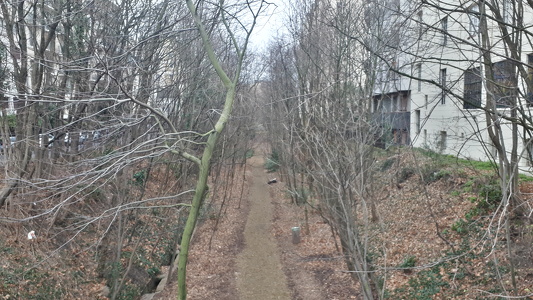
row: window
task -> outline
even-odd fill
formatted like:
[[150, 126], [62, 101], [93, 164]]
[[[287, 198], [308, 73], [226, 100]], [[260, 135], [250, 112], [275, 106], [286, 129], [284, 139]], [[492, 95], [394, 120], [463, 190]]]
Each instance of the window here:
[[470, 35], [474, 36], [478, 34], [479, 30], [480, 19], [479, 16], [479, 8], [477, 5], [473, 5], [469, 10], [468, 16], [469, 20], [469, 31]]
[[533, 53], [531, 53], [527, 55], [528, 61], [528, 75], [526, 85], [527, 94], [526, 95], [526, 100], [529, 106], [533, 106]]
[[507, 24], [513, 24], [513, 14], [514, 10], [512, 1], [508, 0], [502, 0], [501, 14], [503, 19], [503, 22]]
[[493, 86], [494, 84], [493, 96], [495, 101], [498, 108], [513, 106], [515, 101], [517, 82], [516, 72], [516, 68], [515, 64], [510, 60], [504, 60], [493, 64], [493, 69], [494, 79]]
[[482, 85], [481, 70], [479, 66], [475, 68], [471, 68], [465, 71], [464, 78], [464, 96], [463, 109], [474, 109], [481, 108], [481, 95]]
[[442, 40], [442, 44], [444, 47], [447, 43], [448, 35], [448, 18], [446, 17], [444, 17], [441, 21]]
[[383, 98], [381, 102], [382, 102], [383, 112], [386, 113], [390, 113], [392, 108], [392, 100], [389, 96], [385, 96], [385, 98]]
[[418, 13], [418, 33], [420, 39], [423, 35], [423, 17], [423, 12], [421, 9]]
[[[490, 94], [493, 98], [498, 108], [508, 107], [514, 105], [516, 97], [517, 84], [516, 69], [515, 63], [509, 60], [505, 60], [499, 62], [493, 63], [492, 68], [494, 80], [489, 82], [491, 87]], [[482, 83], [482, 76], [481, 69], [479, 67], [466, 70], [464, 74], [464, 96], [463, 109], [476, 109], [481, 107]], [[529, 102], [533, 101], [533, 97], [531, 92], [528, 92], [525, 99]], [[533, 63], [533, 57], [528, 57], [528, 63]], [[531, 78], [533, 76], [533, 69], [530, 69]]]
[[527, 140], [525, 141], [526, 151], [527, 149], [528, 161], [530, 166], [533, 166], [533, 140], [530, 139], [529, 141]]
[[420, 133], [421, 125], [421, 117], [420, 110], [415, 110], [415, 114], [416, 122], [415, 124], [416, 134], [418, 134]]
[[399, 109], [401, 111], [406, 111], [408, 110], [409, 96], [408, 94], [401, 94], [399, 97], [400, 104]]
[[425, 107], [427, 110], [428, 102], [428, 95], [425, 95]]
[[447, 147], [447, 132], [445, 131], [441, 131], [440, 134], [440, 138], [438, 144], [439, 151], [444, 151]]
[[446, 98], [446, 80], [447, 72], [446, 68], [440, 70], [440, 79], [439, 81], [441, 85], [441, 104], [445, 104]]
[[384, 110], [383, 106], [383, 102], [381, 98], [382, 97], [375, 97], [374, 100], [374, 112], [378, 113], [382, 113]]
[[408, 145], [409, 143], [409, 132], [407, 130], [403, 129], [402, 131], [401, 129], [401, 144], [404, 145]]
[[419, 62], [416, 66], [417, 76], [418, 80], [417, 85], [417, 91], [419, 92], [421, 91], [422, 81], [421, 82], [422, 74], [422, 64], [420, 63]]

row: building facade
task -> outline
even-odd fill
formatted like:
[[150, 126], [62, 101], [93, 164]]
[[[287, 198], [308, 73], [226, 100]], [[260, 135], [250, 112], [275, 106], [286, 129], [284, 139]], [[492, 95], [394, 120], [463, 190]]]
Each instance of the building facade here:
[[384, 55], [383, 66], [376, 76], [373, 110], [384, 126], [390, 127], [392, 138], [391, 142], [422, 147], [468, 159], [481, 160], [495, 159], [504, 152], [510, 160], [513, 151], [518, 155], [522, 171], [530, 170], [531, 163], [530, 146], [532, 137], [529, 132], [531, 100], [531, 65], [533, 61], [530, 33], [527, 29], [527, 24], [533, 22], [533, 9], [526, 4], [520, 5], [515, 1], [494, 0], [490, 6], [478, 1], [430, 1], [422, 4], [417, 1], [400, 1], [390, 10], [390, 16], [397, 18], [389, 36], [395, 36], [384, 43], [389, 52]]

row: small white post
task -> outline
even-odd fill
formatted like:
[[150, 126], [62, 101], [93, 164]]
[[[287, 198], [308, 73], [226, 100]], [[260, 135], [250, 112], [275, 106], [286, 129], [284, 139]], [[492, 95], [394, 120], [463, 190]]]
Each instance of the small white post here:
[[292, 243], [295, 244], [299, 244], [300, 242], [300, 227], [292, 227]]

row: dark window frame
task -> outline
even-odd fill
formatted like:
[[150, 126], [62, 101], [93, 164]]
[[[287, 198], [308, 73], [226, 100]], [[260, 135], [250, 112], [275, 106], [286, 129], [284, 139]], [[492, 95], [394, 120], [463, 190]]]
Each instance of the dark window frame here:
[[466, 70], [464, 76], [464, 84], [463, 109], [477, 109], [481, 108], [482, 82], [481, 67], [474, 67]]
[[504, 108], [513, 106], [515, 102], [516, 94], [516, 88], [517, 83], [516, 72], [516, 63], [510, 60], [503, 60], [492, 64], [493, 75], [494, 79], [493, 86], [496, 88], [493, 92], [497, 108]]
[[447, 73], [447, 69], [445, 68], [441, 68], [439, 74], [439, 81], [441, 85], [441, 99], [440, 101], [442, 105], [446, 104], [446, 99], [447, 79], [446, 81]]

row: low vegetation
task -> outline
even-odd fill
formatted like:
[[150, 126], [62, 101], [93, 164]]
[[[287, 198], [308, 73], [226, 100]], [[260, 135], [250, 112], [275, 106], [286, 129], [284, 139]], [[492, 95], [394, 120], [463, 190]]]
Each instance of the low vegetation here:
[[[379, 185], [375, 197], [379, 220], [368, 227], [362, 226], [361, 232], [369, 236], [369, 260], [377, 272], [382, 296], [387, 299], [483, 299], [491, 295], [519, 294], [523, 295], [531, 293], [533, 265], [531, 246], [533, 239], [533, 226], [530, 219], [518, 216], [512, 219], [511, 229], [512, 247], [511, 251], [517, 279], [517, 290], [513, 292], [511, 281], [512, 267], [507, 255], [505, 236], [497, 218], [502, 196], [497, 179], [486, 163], [474, 163], [423, 151], [412, 152], [401, 149], [393, 152], [380, 151], [375, 168]], [[8, 230], [3, 230], [0, 242], [0, 254], [3, 258], [0, 270], [0, 294], [13, 299], [34, 299], [103, 298], [105, 293], [111, 294], [122, 283], [115, 299], [134, 299], [153, 288], [156, 278], [172, 260], [177, 236], [171, 236], [180, 228], [168, 226], [183, 226], [185, 215], [174, 214], [169, 219], [168, 210], [155, 207], [141, 213], [137, 211], [124, 215], [124, 245], [118, 260], [112, 256], [118, 253], [112, 250], [113, 244], [106, 240], [107, 248], [96, 247], [95, 240], [106, 227], [92, 225], [78, 239], [63, 246], [60, 232], [52, 239], [32, 245], [22, 238], [28, 228], [19, 228], [17, 240], [9, 236]], [[154, 193], [167, 176], [162, 170], [149, 173], [146, 167], [131, 171], [131, 180], [126, 184], [140, 192], [143, 187], [148, 195]], [[319, 213], [320, 201], [310, 189], [302, 187], [294, 190], [287, 189], [286, 198], [295, 197], [299, 200], [293, 203], [304, 213]], [[88, 206], [81, 204], [70, 209], [70, 215], [60, 217], [57, 224], [68, 229], [76, 219], [77, 210], [98, 209], [97, 205]], [[278, 152], [272, 152], [265, 166], [268, 171], [276, 171], [280, 164]], [[106, 201], [106, 189], [93, 190], [92, 202]], [[531, 177], [521, 176], [521, 190], [533, 191]], [[201, 220], [212, 219], [218, 215], [206, 204]], [[169, 175], [178, 170], [169, 166]], [[527, 193], [523, 197], [531, 204]]]
[[[498, 178], [494, 176], [494, 167], [491, 163], [470, 161], [419, 149], [412, 152], [406, 149], [399, 154], [396, 150], [391, 158], [386, 152], [380, 159], [379, 174], [385, 187], [382, 194], [389, 194], [378, 206], [382, 222], [381, 231], [371, 231], [377, 238], [373, 239], [371, 248], [382, 254], [372, 260], [381, 265], [396, 265], [399, 271], [380, 272], [380, 277], [385, 279], [384, 294], [386, 299], [484, 299], [492, 295], [526, 295], [531, 293], [533, 262], [533, 252], [524, 248], [533, 238], [533, 231], [527, 229], [532, 220], [516, 214], [511, 221], [511, 257], [508, 256], [505, 229], [499, 222], [502, 196]], [[520, 188], [527, 191], [531, 184], [530, 176], [520, 176]], [[513, 265], [517, 282], [515, 291], [512, 282]], [[528, 194], [522, 194], [528, 204], [533, 202]], [[397, 183], [393, 185], [386, 184], [391, 181]]]

